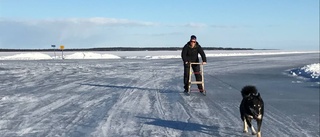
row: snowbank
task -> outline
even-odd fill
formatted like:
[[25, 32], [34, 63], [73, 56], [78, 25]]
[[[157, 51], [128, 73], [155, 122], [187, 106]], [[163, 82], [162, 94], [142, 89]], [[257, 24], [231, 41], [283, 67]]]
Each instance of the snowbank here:
[[0, 57], [0, 60], [47, 60], [52, 59], [52, 57], [46, 54], [40, 53], [20, 53], [22, 54], [17, 54], [12, 56], [8, 56]]
[[290, 72], [293, 76], [297, 76], [310, 79], [313, 81], [320, 82], [320, 63], [315, 63], [313, 64], [307, 65], [301, 68], [292, 69]]
[[[64, 59], [121, 59], [121, 57], [127, 59], [174, 59], [181, 58], [181, 51], [167, 52], [169, 51], [144, 51], [138, 52], [134, 51], [130, 52], [131, 51], [127, 51], [125, 52], [71, 52], [64, 52]], [[292, 54], [313, 53], [319, 53], [319, 51], [298, 51], [300, 52], [292, 51], [259, 51], [251, 50], [249, 51], [205, 51], [207, 57], [215, 57], [238, 56], [248, 56], [271, 55]], [[49, 52], [47, 54], [34, 52], [32, 53], [16, 53], [16, 55], [10, 55], [11, 53], [9, 55], [11, 56], [0, 56], [0, 60], [37, 60], [58, 59], [62, 59], [62, 57], [60, 56], [54, 56], [53, 53]]]
[[[208, 52], [206, 52], [206, 57], [223, 57], [240, 56], [254, 56], [271, 55], [278, 55], [291, 54], [295, 54], [312, 53], [319, 53], [318, 51], [314, 51], [298, 52], [289, 51], [287, 52], [277, 52], [279, 51], [273, 52], [251, 52], [251, 51], [247, 53], [240, 53], [237, 51], [226, 53], [210, 53], [210, 51]], [[168, 59], [181, 58], [180, 52], [177, 52], [178, 55], [160, 55], [154, 56], [150, 55], [146, 56], [128, 56], [124, 58], [128, 59]], [[200, 55], [199, 56], [200, 58]]]
[[181, 56], [179, 55], [162, 55], [158, 56], [132, 56], [124, 57], [127, 59], [168, 59], [181, 58]]
[[[50, 55], [41, 53], [34, 52], [32, 53], [24, 53], [8, 56], [4, 56], [0, 57], [0, 60], [43, 60], [58, 59], [62, 59], [61, 55], [56, 57], [54, 56], [51, 57]], [[77, 52], [70, 55], [64, 55], [64, 59], [120, 59], [120, 57], [115, 55], [109, 54], [102, 54], [90, 52]]]
[[314, 51], [310, 52], [269, 52], [253, 53], [226, 53], [210, 54], [205, 55], [208, 57], [216, 57], [231, 56], [254, 56], [269, 55], [278, 55], [291, 54], [295, 54], [310, 53], [319, 53], [316, 51], [312, 52]]
[[109, 54], [102, 54], [90, 52], [75, 52], [77, 53], [72, 53], [74, 54], [64, 56], [65, 59], [120, 59], [120, 57], [115, 55]]

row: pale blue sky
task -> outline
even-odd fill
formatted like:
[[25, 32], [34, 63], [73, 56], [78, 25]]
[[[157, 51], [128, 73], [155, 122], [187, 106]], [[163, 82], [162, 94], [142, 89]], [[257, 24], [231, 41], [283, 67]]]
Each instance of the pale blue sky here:
[[67, 48], [115, 47], [182, 47], [189, 39], [190, 35], [195, 34], [198, 38], [199, 43], [204, 47], [238, 47], [262, 49], [276, 49], [319, 50], [319, 0], [269, 0], [265, 1], [259, 0], [201, 0], [197, 1], [193, 0], [123, 0], [90, 0], [85, 1], [75, 0], [0, 0], [0, 48], [50, 48], [51, 44], [59, 45], [63, 44]]

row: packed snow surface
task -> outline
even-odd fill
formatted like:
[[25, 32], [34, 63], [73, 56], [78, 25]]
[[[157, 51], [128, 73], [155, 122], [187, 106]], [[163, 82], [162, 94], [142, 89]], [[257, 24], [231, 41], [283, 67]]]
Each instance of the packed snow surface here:
[[[183, 93], [183, 63], [180, 58], [160, 59], [137, 58], [129, 59], [124, 57], [140, 56], [144, 57], [148, 56], [153, 57], [180, 54], [176, 52], [100, 52], [83, 55], [77, 52], [65, 53], [65, 58], [72, 57], [78, 58], [61, 60], [60, 57], [52, 59], [53, 53], [32, 53], [33, 55], [22, 53], [24, 59], [27, 54], [29, 59], [33, 56], [41, 56], [44, 60], [0, 60], [0, 137], [7, 137], [88, 137], [111, 137], [115, 136], [134, 137], [152, 137], [156, 136], [173, 137], [251, 137], [251, 133], [243, 133], [243, 123], [240, 117], [239, 106], [242, 99], [240, 91], [246, 85], [252, 85], [256, 86], [265, 103], [265, 114], [263, 118], [262, 131], [262, 137], [319, 137], [319, 83], [288, 75], [288, 70], [295, 68], [307, 73], [318, 75], [319, 53], [280, 54], [276, 55], [246, 56], [233, 56], [207, 57], [207, 63], [204, 67], [204, 78], [207, 97], [198, 92], [191, 92], [190, 96]], [[121, 59], [100, 59], [104, 54], [109, 54], [121, 57]], [[2, 57], [14, 56], [21, 53], [0, 53]], [[95, 57], [99, 59], [89, 59], [87, 55]], [[252, 123], [256, 128], [256, 122]], [[208, 50], [207, 54], [212, 54]], [[244, 55], [246, 51], [241, 51]], [[85, 58], [89, 60], [78, 59]]]

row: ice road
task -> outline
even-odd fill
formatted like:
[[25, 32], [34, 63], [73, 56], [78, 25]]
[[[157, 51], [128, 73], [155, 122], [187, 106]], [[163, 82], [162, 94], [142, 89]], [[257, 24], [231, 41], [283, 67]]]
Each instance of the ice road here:
[[262, 136], [269, 137], [312, 137], [319, 136], [319, 81], [314, 81], [293, 76], [288, 72], [292, 69], [319, 62], [319, 53], [312, 54], [293, 54], [256, 56], [208, 57], [208, 64], [204, 67], [205, 87], [207, 91], [207, 97], [193, 91], [189, 97], [183, 93], [183, 70], [181, 58], [151, 60], [143, 59], [84, 60], [68, 60], [0, 61], [0, 137], [7, 137], [21, 136], [26, 137], [42, 137], [46, 136], [77, 137], [87, 136], [98, 137], [120, 136], [135, 137], [142, 136], [149, 137], [153, 136], [184, 137], [224, 137], [253, 136], [248, 133], [243, 133], [239, 109], [241, 98], [240, 89], [246, 85], [256, 85], [265, 103], [265, 114], [262, 126]]

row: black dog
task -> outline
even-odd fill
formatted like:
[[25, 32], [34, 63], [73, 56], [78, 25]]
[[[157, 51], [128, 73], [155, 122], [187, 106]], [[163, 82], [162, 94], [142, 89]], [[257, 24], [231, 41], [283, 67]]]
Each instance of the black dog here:
[[[257, 137], [261, 137], [261, 128], [264, 111], [264, 103], [260, 95], [255, 87], [256, 86], [246, 86], [242, 89], [241, 93], [243, 98], [242, 101], [240, 105], [240, 110], [241, 118], [244, 123], [244, 129], [243, 131], [247, 133], [248, 131], [247, 126], [249, 126], [251, 128], [253, 136], [257, 134]], [[258, 122], [257, 123], [258, 132], [257, 133], [251, 123], [251, 120], [254, 119]]]

